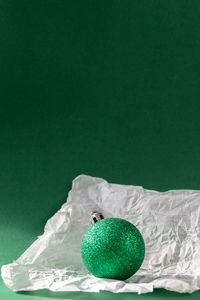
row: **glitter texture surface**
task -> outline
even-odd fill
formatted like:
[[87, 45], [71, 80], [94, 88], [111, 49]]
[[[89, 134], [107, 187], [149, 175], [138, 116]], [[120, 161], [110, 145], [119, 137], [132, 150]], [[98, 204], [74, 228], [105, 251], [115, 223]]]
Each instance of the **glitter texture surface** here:
[[87, 268], [94, 276], [98, 277], [125, 280], [135, 274], [140, 267], [144, 259], [145, 249], [144, 241], [138, 229], [132, 224], [124, 219], [116, 218], [108, 218], [97, 222], [91, 226], [84, 236], [82, 241], [81, 250], [82, 258], [84, 263]]

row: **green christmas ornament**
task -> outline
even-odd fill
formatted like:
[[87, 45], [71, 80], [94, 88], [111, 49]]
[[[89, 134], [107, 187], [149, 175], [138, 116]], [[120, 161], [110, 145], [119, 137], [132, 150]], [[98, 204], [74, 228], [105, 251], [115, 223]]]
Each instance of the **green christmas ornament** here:
[[132, 224], [124, 219], [116, 218], [110, 218], [104, 219], [102, 215], [95, 211], [91, 216], [93, 225], [88, 230], [85, 234], [82, 241], [81, 250], [82, 259], [86, 267], [94, 276], [98, 277], [122, 280], [126, 280], [138, 271], [144, 259], [145, 251], [145, 246], [143, 238], [138, 229]]

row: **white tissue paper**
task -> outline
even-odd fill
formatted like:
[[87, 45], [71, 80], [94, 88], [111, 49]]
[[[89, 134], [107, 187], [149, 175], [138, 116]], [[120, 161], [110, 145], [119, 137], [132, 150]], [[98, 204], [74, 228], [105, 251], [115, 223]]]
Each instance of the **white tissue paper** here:
[[[172, 190], [165, 192], [160, 192], [144, 189], [140, 186], [111, 184], [100, 178], [96, 178], [84, 175], [80, 175], [73, 180], [72, 189], [68, 195], [67, 201], [56, 214], [47, 221], [42, 235], [14, 262], [2, 267], [2, 276], [6, 285], [14, 291], [46, 289], [54, 291], [74, 291], [97, 292], [105, 290], [117, 293], [122, 292], [137, 292], [138, 294], [152, 292], [154, 288], [161, 288], [182, 293], [192, 293], [200, 288], [200, 191], [190, 190]], [[135, 275], [125, 281], [97, 278], [90, 274], [84, 266], [81, 257], [81, 243], [83, 236], [90, 226], [90, 213], [94, 210], [100, 211], [106, 217], [116, 217], [125, 219], [132, 223], [140, 230], [145, 242], [146, 250], [144, 262]]]

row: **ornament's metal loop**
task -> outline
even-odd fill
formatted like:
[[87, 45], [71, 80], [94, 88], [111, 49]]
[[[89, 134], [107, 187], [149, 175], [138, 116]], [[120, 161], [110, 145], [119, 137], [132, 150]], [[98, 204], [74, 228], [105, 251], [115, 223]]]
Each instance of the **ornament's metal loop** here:
[[92, 224], [93, 224], [103, 219], [104, 219], [103, 215], [97, 211], [93, 211], [92, 210], [90, 219]]

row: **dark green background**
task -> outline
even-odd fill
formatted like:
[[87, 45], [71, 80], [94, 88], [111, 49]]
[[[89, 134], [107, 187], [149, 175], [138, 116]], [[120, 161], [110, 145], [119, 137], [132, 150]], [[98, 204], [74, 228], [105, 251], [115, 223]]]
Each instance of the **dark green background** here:
[[[81, 173], [104, 178], [115, 183], [141, 185], [145, 188], [163, 191], [170, 189], [200, 189], [200, 139], [199, 135], [200, 125], [199, 115], [200, 101], [200, 2], [182, 0], [154, 1], [64, 0], [37, 0], [21, 1], [0, 0], [0, 202], [0, 264], [7, 264], [19, 257], [23, 252], [42, 232], [47, 219], [57, 211], [65, 200], [73, 179]], [[45, 299], [43, 297], [75, 299], [128, 299], [176, 299], [199, 299], [200, 292], [184, 295], [157, 289], [153, 294], [142, 295], [132, 294], [115, 295], [107, 292], [97, 294], [75, 293], [55, 293], [44, 291], [21, 293], [13, 293], [0, 283], [0, 294], [2, 299]]]

